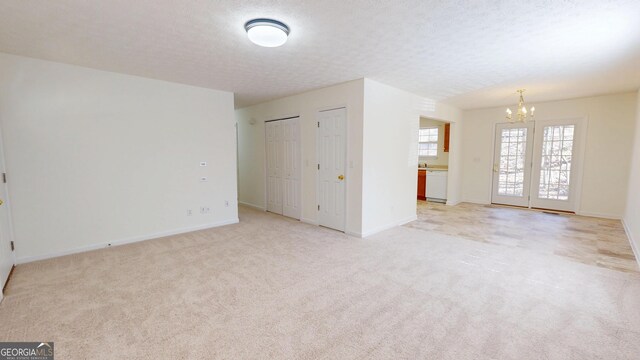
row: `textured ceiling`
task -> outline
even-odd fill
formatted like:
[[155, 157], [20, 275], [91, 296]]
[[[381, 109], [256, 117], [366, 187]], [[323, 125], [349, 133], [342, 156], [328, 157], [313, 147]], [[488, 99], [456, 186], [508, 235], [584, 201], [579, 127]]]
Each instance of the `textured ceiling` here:
[[[238, 107], [350, 80], [365, 77], [466, 109], [514, 103], [516, 88], [527, 87], [527, 101], [539, 101], [638, 89], [640, 84], [640, 0], [515, 1], [405, 0], [377, 1], [373, 0], [325, 1], [274, 0], [270, 1], [204, 0], [0, 0], [0, 51], [72, 64], [234, 92]], [[290, 40], [281, 48], [261, 48], [249, 42], [243, 28], [244, 21], [257, 17], [272, 17], [288, 24], [291, 29]]]

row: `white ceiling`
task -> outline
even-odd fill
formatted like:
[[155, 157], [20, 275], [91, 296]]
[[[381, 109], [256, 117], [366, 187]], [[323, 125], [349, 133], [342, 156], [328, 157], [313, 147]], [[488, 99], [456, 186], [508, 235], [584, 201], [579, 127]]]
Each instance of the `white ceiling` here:
[[[640, 82], [640, 0], [539, 0], [531, 1], [447, 0], [347, 0], [274, 0], [270, 1], [204, 0], [0, 0], [0, 51], [100, 69], [235, 92], [238, 107], [363, 77], [367, 77], [420, 95], [447, 102], [464, 109], [510, 104], [516, 101], [515, 89], [525, 87], [527, 101], [541, 101], [639, 89]], [[291, 29], [290, 40], [281, 48], [261, 48], [249, 42], [243, 28], [245, 22], [256, 17], [271, 17], [287, 23]]]

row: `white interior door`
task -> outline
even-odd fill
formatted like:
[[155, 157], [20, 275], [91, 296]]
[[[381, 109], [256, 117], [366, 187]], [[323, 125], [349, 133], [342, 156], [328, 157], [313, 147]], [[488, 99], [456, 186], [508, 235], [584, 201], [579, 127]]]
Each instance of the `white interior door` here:
[[2, 298], [2, 289], [6, 282], [12, 268], [15, 263], [14, 255], [11, 248], [12, 234], [10, 216], [7, 199], [7, 185], [4, 180], [5, 167], [1, 143], [0, 145], [0, 301]]
[[301, 159], [300, 148], [300, 135], [299, 118], [294, 118], [281, 121], [283, 128], [283, 149], [284, 153], [283, 186], [283, 215], [300, 220], [301, 214], [300, 181], [301, 175], [301, 170], [300, 163]]
[[536, 122], [535, 142], [531, 202], [531, 207], [567, 211], [576, 211], [577, 183], [581, 142], [583, 127], [578, 118], [570, 120], [552, 120]]
[[318, 124], [318, 160], [319, 168], [318, 172], [319, 220], [320, 225], [343, 231], [345, 230], [346, 216], [345, 210], [346, 204], [345, 191], [346, 187], [345, 176], [346, 150], [346, 108], [318, 112], [317, 116]]
[[528, 207], [530, 191], [533, 138], [533, 123], [519, 123], [517, 124], [496, 124], [496, 131], [494, 157], [492, 199], [492, 203], [499, 204]]
[[283, 127], [280, 121], [265, 122], [266, 145], [267, 155], [267, 211], [279, 214], [283, 214], [283, 168], [284, 147], [283, 138]]

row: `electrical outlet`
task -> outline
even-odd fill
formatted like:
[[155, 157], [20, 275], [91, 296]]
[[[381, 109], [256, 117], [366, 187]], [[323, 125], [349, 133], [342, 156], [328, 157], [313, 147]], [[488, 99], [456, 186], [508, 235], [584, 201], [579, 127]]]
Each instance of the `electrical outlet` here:
[[208, 207], [201, 207], [200, 209], [200, 213], [202, 214], [206, 214], [210, 213], [210, 208]]
[[192, 216], [192, 210], [191, 209], [187, 209], [187, 216]]

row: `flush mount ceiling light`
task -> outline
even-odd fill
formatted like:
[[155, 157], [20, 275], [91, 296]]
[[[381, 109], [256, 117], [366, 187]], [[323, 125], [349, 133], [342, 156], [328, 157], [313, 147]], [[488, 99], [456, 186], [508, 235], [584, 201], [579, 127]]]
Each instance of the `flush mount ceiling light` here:
[[283, 45], [287, 40], [289, 32], [289, 27], [283, 23], [279, 21], [271, 19], [259, 18], [261, 19], [255, 19], [248, 21], [245, 25], [245, 29], [250, 40], [257, 45], [265, 47], [277, 47]]

